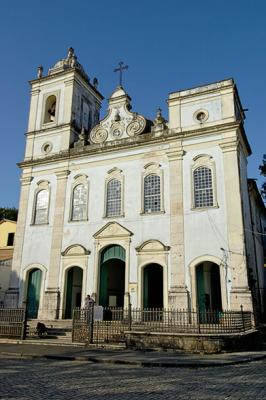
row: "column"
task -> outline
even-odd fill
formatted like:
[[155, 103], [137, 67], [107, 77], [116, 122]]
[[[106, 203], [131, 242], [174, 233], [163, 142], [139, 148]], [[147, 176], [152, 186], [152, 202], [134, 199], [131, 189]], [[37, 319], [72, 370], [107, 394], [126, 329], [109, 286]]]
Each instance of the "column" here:
[[167, 154], [169, 162], [170, 202], [170, 232], [171, 240], [170, 247], [171, 245], [170, 254], [170, 280], [169, 303], [169, 307], [180, 308], [188, 308], [188, 294], [185, 283], [185, 270], [184, 247], [184, 221], [183, 198], [183, 156], [184, 152], [181, 143], [180, 143], [168, 151]]
[[[6, 294], [5, 299], [5, 307], [17, 307], [19, 302], [20, 304], [23, 300], [22, 298], [23, 282], [20, 281], [21, 269], [22, 265], [23, 248], [26, 225], [27, 213], [29, 198], [30, 185], [32, 180], [31, 172], [23, 172], [20, 180], [21, 182], [21, 188], [19, 206], [19, 211], [17, 224], [15, 238], [15, 242], [12, 265], [12, 270], [10, 280], [10, 286]], [[19, 301], [19, 291], [21, 290], [20, 297]]]
[[224, 176], [227, 218], [228, 238], [228, 263], [231, 271], [232, 285], [230, 296], [230, 301], [231, 309], [239, 310], [242, 303], [244, 310], [252, 310], [252, 302], [251, 293], [248, 286], [247, 265], [245, 250], [245, 240], [243, 220], [243, 216], [240, 181], [239, 164], [238, 155], [239, 157], [238, 139], [234, 137], [226, 139], [220, 144], [223, 154]]
[[64, 219], [65, 205], [67, 181], [69, 173], [68, 169], [62, 171], [56, 172], [57, 180], [56, 198], [55, 205], [55, 210], [53, 224], [52, 243], [49, 267], [48, 280], [47, 289], [44, 296], [43, 309], [41, 317], [43, 318], [52, 319], [58, 318], [59, 313], [60, 297], [59, 287], [60, 287], [59, 277], [61, 257], [63, 233], [64, 229]]

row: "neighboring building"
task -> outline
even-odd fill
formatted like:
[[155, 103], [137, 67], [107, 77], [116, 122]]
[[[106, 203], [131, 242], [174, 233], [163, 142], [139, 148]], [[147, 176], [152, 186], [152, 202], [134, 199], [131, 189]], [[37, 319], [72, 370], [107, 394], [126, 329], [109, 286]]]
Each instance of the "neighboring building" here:
[[250, 279], [249, 284], [253, 293], [254, 303], [254, 307], [258, 316], [261, 316], [262, 321], [266, 321], [266, 210], [260, 193], [258, 190], [256, 182], [254, 179], [248, 179], [248, 186], [250, 205], [250, 219], [247, 223], [246, 233], [248, 246], [247, 251], [248, 263], [250, 270]]
[[250, 209], [246, 171], [246, 159], [251, 153], [244, 128], [244, 113], [234, 81], [230, 79], [198, 87], [171, 93], [168, 98], [169, 122], [164, 119], [159, 109], [153, 123], [139, 114], [131, 111], [131, 99], [122, 87], [118, 86], [109, 99], [108, 115], [99, 122], [99, 112], [103, 98], [97, 89], [97, 79], [92, 84], [74, 54], [70, 48], [67, 57], [56, 63], [44, 77], [40, 67], [37, 79], [31, 81], [31, 101], [24, 162], [19, 163], [22, 170], [20, 204], [11, 285], [8, 293], [11, 305], [15, 295], [19, 304], [27, 298], [30, 316], [42, 318], [70, 318], [73, 307], [83, 305], [86, 294], [91, 293], [97, 303], [106, 306], [127, 306], [129, 299], [134, 307], [154, 308], [163, 307], [213, 309], [253, 309], [253, 304], [246, 251], [252, 238], [247, 235], [246, 229], [252, 230], [251, 221], [244, 215], [250, 215]]
[[0, 221], [0, 307], [4, 305], [5, 292], [8, 290], [11, 270], [13, 253], [14, 247], [14, 240], [16, 229], [16, 222], [10, 220], [4, 219]]

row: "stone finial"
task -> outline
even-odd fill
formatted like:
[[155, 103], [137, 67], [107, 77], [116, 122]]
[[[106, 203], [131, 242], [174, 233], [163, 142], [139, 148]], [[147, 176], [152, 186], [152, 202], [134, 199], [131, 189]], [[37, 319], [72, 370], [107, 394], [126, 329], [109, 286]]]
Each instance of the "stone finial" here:
[[39, 66], [37, 69], [37, 78], [40, 79], [42, 78], [43, 74], [43, 66]]
[[93, 81], [93, 85], [97, 90], [98, 84], [98, 79], [95, 77], [94, 77]]
[[81, 141], [85, 139], [85, 130], [83, 126], [82, 125], [81, 133], [79, 135], [79, 140]]
[[78, 136], [78, 141], [74, 143], [74, 147], [77, 148], [81, 148], [86, 145], [87, 139], [87, 137], [84, 127], [82, 127], [81, 130], [80, 134]]
[[68, 50], [67, 58], [72, 58], [74, 55], [74, 49], [71, 47], [69, 47]]
[[161, 108], [158, 108], [156, 113], [156, 117], [153, 122], [154, 126], [151, 129], [155, 136], [160, 136], [165, 129], [167, 128], [166, 121], [163, 117]]
[[77, 64], [77, 57], [76, 56], [72, 56], [70, 64], [73, 69]]
[[159, 107], [157, 108], [156, 117], [154, 121], [154, 125], [157, 125], [165, 123], [165, 119], [162, 116], [162, 109]]

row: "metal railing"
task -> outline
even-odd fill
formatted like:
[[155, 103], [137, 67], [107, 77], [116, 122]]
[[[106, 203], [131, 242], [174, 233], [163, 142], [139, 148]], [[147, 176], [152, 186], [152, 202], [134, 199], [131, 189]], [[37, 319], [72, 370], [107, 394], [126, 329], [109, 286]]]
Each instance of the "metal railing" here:
[[26, 330], [26, 310], [23, 306], [23, 308], [10, 309], [6, 308], [0, 308], [0, 337], [18, 337], [25, 340]]
[[224, 333], [237, 333], [246, 331], [252, 329], [252, 312], [242, 310], [238, 311], [212, 311], [188, 310], [182, 309], [178, 310], [160, 309], [132, 309], [131, 316], [131, 330], [151, 332], [185, 333], [211, 334]]
[[89, 310], [75, 309], [73, 316], [73, 341], [85, 341], [93, 343], [123, 341], [125, 338], [125, 332], [130, 331], [148, 333], [202, 334], [228, 334], [245, 332], [253, 328], [253, 316], [251, 311], [244, 311], [242, 307], [239, 311], [235, 311], [229, 310], [225, 311], [173, 309], [139, 309], [130, 307], [126, 309], [112, 307], [102, 308], [102, 315], [101, 319], [94, 319], [93, 315], [95, 315], [93, 307]]

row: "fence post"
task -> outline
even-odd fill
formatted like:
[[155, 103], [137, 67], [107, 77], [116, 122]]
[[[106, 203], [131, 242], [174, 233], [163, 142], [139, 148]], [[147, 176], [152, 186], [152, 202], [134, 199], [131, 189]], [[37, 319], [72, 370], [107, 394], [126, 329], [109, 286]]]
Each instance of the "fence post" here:
[[90, 334], [89, 343], [92, 344], [93, 342], [93, 335], [94, 319], [94, 302], [92, 302], [90, 309], [90, 314], [91, 314], [89, 319], [90, 327]]
[[26, 339], [27, 329], [27, 301], [23, 301], [23, 316], [22, 325], [21, 340], [25, 340]]
[[197, 308], [197, 317], [198, 331], [199, 335], [201, 333], [200, 322], [200, 310], [198, 306]]
[[128, 308], [128, 315], [129, 327], [129, 331], [131, 331], [132, 327], [132, 306], [130, 302], [129, 301]]
[[241, 311], [242, 322], [243, 328], [244, 333], [245, 331], [245, 322], [243, 309], [243, 305], [241, 303], [240, 307]]

